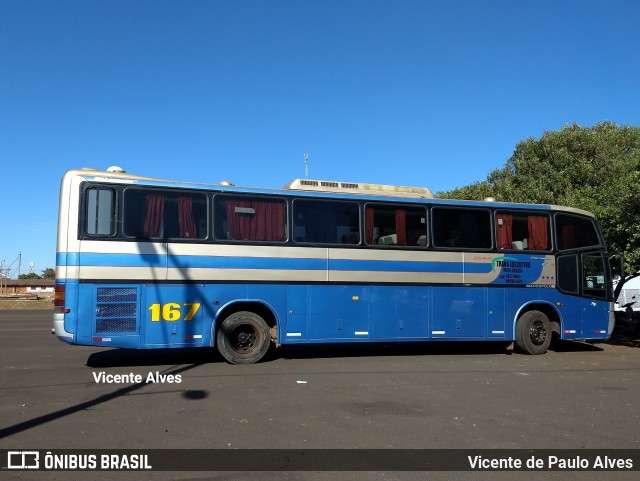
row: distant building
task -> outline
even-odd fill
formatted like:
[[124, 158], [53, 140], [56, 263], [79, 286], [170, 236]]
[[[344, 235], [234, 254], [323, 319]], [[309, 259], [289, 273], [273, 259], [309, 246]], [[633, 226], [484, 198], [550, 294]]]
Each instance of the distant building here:
[[24, 295], [42, 297], [52, 297], [54, 293], [55, 280], [51, 279], [3, 279], [0, 288], [0, 295], [5, 296], [9, 296]]

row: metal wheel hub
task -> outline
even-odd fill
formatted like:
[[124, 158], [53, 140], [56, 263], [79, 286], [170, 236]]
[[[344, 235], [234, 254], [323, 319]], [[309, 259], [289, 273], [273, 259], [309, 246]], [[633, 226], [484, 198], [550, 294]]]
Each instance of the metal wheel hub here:
[[254, 330], [247, 326], [241, 326], [234, 330], [232, 338], [234, 341], [233, 346], [236, 350], [243, 351], [251, 350], [254, 346], [256, 337]]
[[545, 342], [547, 334], [544, 325], [541, 321], [537, 321], [532, 324], [529, 332], [532, 343], [536, 345], [541, 345]]

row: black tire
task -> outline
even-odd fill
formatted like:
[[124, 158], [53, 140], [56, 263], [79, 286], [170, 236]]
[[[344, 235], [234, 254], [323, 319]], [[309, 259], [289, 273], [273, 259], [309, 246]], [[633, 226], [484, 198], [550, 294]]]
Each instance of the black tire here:
[[551, 324], [547, 316], [539, 311], [533, 310], [525, 313], [519, 318], [516, 327], [516, 346], [521, 352], [532, 355], [544, 354], [548, 350], [552, 337], [552, 331]]
[[216, 339], [218, 351], [230, 364], [250, 364], [255, 363], [262, 359], [269, 349], [270, 345], [269, 327], [261, 316], [249, 311], [240, 311], [232, 314], [223, 320], [217, 332]]

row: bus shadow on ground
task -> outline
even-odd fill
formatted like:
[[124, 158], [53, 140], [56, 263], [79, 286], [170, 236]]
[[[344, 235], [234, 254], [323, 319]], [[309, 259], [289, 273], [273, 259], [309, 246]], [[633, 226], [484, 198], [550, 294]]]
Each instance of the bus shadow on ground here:
[[604, 343], [614, 345], [639, 348], [640, 346], [640, 331], [637, 325], [617, 322], [611, 337], [608, 341], [591, 341], [592, 343], [597, 344]]
[[[318, 359], [370, 357], [437, 356], [460, 355], [522, 355], [513, 348], [513, 343], [505, 341], [493, 342], [458, 342], [426, 342], [406, 343], [359, 343], [288, 345], [270, 349], [262, 362], [269, 362], [281, 359], [291, 360], [298, 359]], [[147, 350], [125, 349], [113, 349], [92, 353], [87, 360], [86, 365], [92, 368], [125, 367], [169, 365], [195, 365], [225, 362], [215, 348], [170, 348]], [[562, 340], [557, 339], [552, 342], [549, 351], [556, 352], [597, 352], [605, 350], [598, 344], [611, 344], [640, 347], [640, 340], [627, 339], [620, 336], [613, 336], [609, 341], [597, 342], [589, 342]]]
[[294, 346], [285, 346], [269, 353], [270, 358], [297, 359], [367, 357], [394, 357], [411, 356], [480, 355], [499, 354], [508, 355], [512, 354], [509, 342], [461, 342], [419, 342], [390, 344], [386, 343], [380, 343], [354, 344], [350, 343], [338, 344], [317, 344]]
[[599, 352], [604, 351], [604, 349], [592, 343], [581, 341], [574, 341], [568, 340], [554, 339], [549, 347], [549, 351], [556, 352]]
[[94, 368], [119, 367], [146, 366], [169, 365], [196, 365], [214, 362], [221, 362], [222, 358], [214, 348], [168, 348], [166, 349], [138, 350], [139, 349], [113, 349], [97, 352], [90, 355], [87, 361], [86, 366]]

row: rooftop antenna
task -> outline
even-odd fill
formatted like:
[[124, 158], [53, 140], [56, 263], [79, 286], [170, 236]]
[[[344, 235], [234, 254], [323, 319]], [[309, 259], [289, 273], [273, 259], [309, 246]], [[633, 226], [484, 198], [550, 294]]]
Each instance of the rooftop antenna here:
[[308, 166], [309, 154], [306, 152], [305, 151], [303, 158], [304, 156], [305, 168], [305, 178], [308, 178]]

